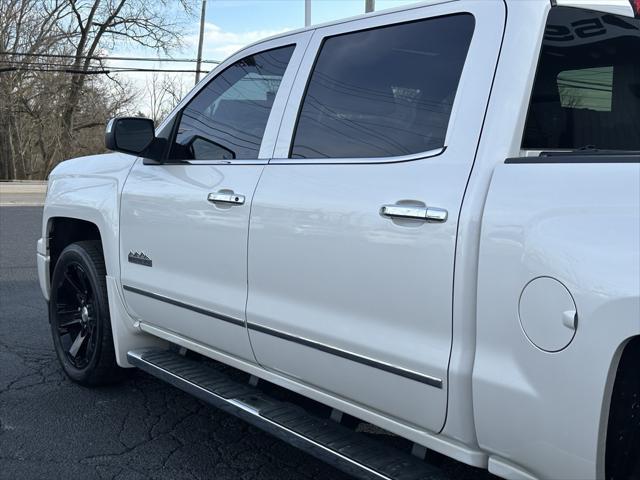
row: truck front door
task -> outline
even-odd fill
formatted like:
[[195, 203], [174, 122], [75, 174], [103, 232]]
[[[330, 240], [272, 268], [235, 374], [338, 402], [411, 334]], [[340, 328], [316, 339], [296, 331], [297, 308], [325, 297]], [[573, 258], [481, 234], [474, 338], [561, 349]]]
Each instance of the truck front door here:
[[193, 96], [175, 118], [176, 125], [169, 140], [172, 145], [166, 162], [158, 164], [138, 160], [127, 179], [122, 196], [121, 221], [121, 273], [123, 293], [128, 307], [141, 322], [141, 327], [165, 338], [176, 335], [234, 356], [254, 361], [245, 326], [245, 310], [247, 290], [247, 240], [251, 199], [261, 173], [273, 149], [273, 140], [295, 71], [291, 66], [300, 60], [303, 48], [296, 47], [301, 42], [307, 42], [309, 36], [297, 35], [253, 47], [238, 54], [220, 67], [220, 72]]

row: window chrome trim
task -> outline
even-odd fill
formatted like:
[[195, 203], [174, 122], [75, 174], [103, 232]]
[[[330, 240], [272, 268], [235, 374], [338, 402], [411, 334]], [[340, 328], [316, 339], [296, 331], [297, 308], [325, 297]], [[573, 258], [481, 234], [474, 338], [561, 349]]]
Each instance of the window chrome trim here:
[[[172, 163], [175, 164], [184, 164], [196, 166], [199, 165], [214, 165], [218, 166], [229, 165], [266, 165], [269, 161], [266, 159], [249, 159], [245, 160], [239, 159], [235, 159], [233, 160], [185, 160], [187, 161]], [[168, 162], [164, 164], [173, 164]]]
[[365, 164], [388, 163], [400, 163], [436, 157], [442, 155], [446, 150], [446, 146], [436, 149], [403, 156], [383, 157], [342, 158], [275, 158], [270, 160], [268, 164], [279, 164], [283, 165], [292, 164], [304, 164], [308, 165], [319, 164]]
[[149, 161], [143, 158], [144, 164], [150, 166], [211, 166], [242, 165], [246, 166], [251, 165], [266, 165], [269, 161], [266, 159], [249, 159], [245, 160], [241, 159], [227, 160], [175, 160], [171, 161], [171, 160], [161, 162]]

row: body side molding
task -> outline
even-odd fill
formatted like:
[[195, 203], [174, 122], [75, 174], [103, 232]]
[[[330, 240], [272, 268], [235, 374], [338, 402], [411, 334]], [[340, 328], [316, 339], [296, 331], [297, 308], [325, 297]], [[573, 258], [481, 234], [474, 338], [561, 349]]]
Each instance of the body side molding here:
[[415, 381], [429, 385], [440, 389], [444, 387], [442, 379], [426, 375], [382, 362], [350, 352], [327, 345], [301, 337], [293, 335], [253, 323], [248, 323], [248, 328], [255, 331], [280, 338], [284, 340], [296, 343], [359, 363], [375, 368]]
[[245, 326], [245, 322], [243, 320], [221, 314], [199, 307], [188, 304], [171, 298], [160, 294], [150, 292], [137, 288], [126, 285], [123, 285], [123, 289], [130, 292], [157, 300], [204, 315], [223, 321], [239, 326]]
[[124, 290], [160, 301], [226, 322], [239, 326], [245, 327], [258, 332], [280, 338], [287, 341], [299, 344], [336, 356], [399, 376], [437, 388], [442, 389], [444, 384], [442, 379], [399, 367], [315, 341], [253, 323], [225, 315], [179, 301], [160, 294], [150, 292], [127, 285], [123, 285]]

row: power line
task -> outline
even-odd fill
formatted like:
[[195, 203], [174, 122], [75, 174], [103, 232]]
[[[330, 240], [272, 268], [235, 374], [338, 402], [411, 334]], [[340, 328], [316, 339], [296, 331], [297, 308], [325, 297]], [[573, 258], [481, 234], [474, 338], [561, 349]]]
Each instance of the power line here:
[[[8, 55], [28, 57], [57, 58], [77, 59], [75, 58], [106, 61], [111, 60], [125, 61], [170, 62], [174, 62], [197, 63], [197, 59], [176, 58], [164, 57], [153, 58], [149, 57], [131, 57], [109, 56], [79, 56], [64, 54], [29, 53], [25, 52], [12, 52], [2, 51], [0, 55]], [[222, 61], [214, 60], [201, 60], [202, 63], [207, 63], [218, 64]]]
[[[134, 70], [149, 71], [174, 71], [174, 69], [164, 68], [127, 67], [125, 66], [102, 66], [94, 65], [86, 69], [76, 68], [70, 63], [62, 63], [50, 61], [41, 61], [35, 60], [31, 61], [15, 60], [6, 60], [0, 59], [0, 65], [8, 65], [19, 69], [23, 67], [30, 68], [50, 68], [72, 69], [80, 72], [97, 69], [101, 70], [120, 71], [130, 71]], [[206, 73], [209, 71], [200, 69], [201, 73]], [[188, 69], [189, 72], [195, 72], [195, 70]], [[178, 69], [182, 71], [186, 69]]]
[[[73, 65], [58, 63], [33, 61], [31, 62], [6, 60], [0, 60], [0, 67], [4, 66], [4, 68], [0, 68], [0, 72], [15, 71], [50, 72], [57, 72], [79, 74], [99, 74], [139, 72], [156, 72], [179, 73], [195, 73], [197, 70], [189, 69], [151, 68], [117, 66], [111, 67], [104, 67], [94, 66], [87, 69], [82, 69], [74, 68]], [[208, 70], [200, 70], [201, 73], [208, 73]]]
[[[86, 75], [102, 74], [125, 73], [147, 73], [152, 72], [175, 73], [196, 73], [196, 70], [190, 69], [163, 69], [141, 68], [114, 68], [97, 70], [99, 69], [80, 70], [71, 68], [39, 68], [19, 66], [14, 66], [10, 67], [0, 67], [0, 73], [16, 71], [39, 72], [45, 73], [49, 72], [75, 74]], [[209, 73], [206, 71], [201, 71], [201, 73]]]
[[41, 69], [26, 67], [4, 67], [0, 69], [0, 73], [11, 72], [16, 71], [39, 72], [54, 72], [74, 74], [82, 74], [86, 75], [97, 74], [108, 74], [112, 72], [108, 71], [89, 70], [85, 71], [70, 69]]

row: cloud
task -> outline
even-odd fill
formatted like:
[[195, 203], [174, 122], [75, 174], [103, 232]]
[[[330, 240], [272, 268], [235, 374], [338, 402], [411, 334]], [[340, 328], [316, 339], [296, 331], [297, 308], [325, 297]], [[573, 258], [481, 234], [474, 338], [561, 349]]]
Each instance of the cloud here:
[[[206, 21], [205, 25], [203, 45], [203, 58], [210, 60], [223, 60], [235, 52], [244, 47], [259, 40], [291, 30], [291, 28], [285, 28], [273, 30], [266, 29], [242, 32], [236, 32], [224, 31], [220, 26]], [[190, 35], [185, 38], [186, 50], [190, 51], [197, 52], [198, 34]]]
[[[206, 22], [205, 27], [203, 46], [203, 59], [222, 61], [235, 52], [248, 45], [268, 37], [291, 30], [290, 28], [256, 30], [241, 32], [234, 32], [226, 31], [214, 23]], [[136, 92], [133, 109], [149, 115], [151, 102], [148, 90], [148, 86], [153, 79], [154, 73], [119, 73], [118, 76], [128, 81], [130, 85]], [[182, 69], [196, 69], [196, 63], [150, 62], [143, 62], [111, 60], [107, 64], [112, 67]], [[184, 47], [179, 51], [170, 52], [170, 56], [177, 58], [191, 58], [195, 59], [197, 55], [198, 32], [184, 36]], [[138, 49], [134, 50], [121, 50], [110, 52], [103, 52], [103, 54], [121, 57], [155, 57], [155, 52]], [[188, 91], [193, 84], [195, 76], [193, 73], [169, 73], [170, 77], [182, 80]], [[216, 66], [213, 64], [203, 64], [203, 69], [208, 70]], [[156, 76], [163, 76], [159, 72]]]

